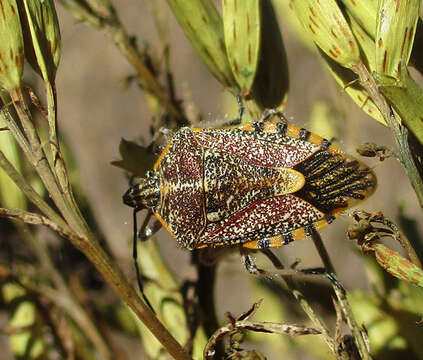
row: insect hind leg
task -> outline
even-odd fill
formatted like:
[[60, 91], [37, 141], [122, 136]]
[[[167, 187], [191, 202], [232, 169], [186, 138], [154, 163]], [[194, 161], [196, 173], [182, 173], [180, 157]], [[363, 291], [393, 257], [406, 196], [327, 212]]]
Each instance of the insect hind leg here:
[[337, 279], [335, 274], [327, 271], [325, 268], [312, 268], [296, 270], [294, 265], [289, 269], [285, 268], [278, 257], [269, 249], [261, 249], [260, 252], [264, 254], [272, 263], [274, 267], [279, 271], [275, 272], [271, 272], [258, 268], [254, 259], [245, 248], [240, 248], [241, 258], [246, 270], [251, 274], [257, 276], [263, 276], [269, 279], [298, 275], [319, 276], [324, 276], [345, 295], [346, 291], [342, 284]]

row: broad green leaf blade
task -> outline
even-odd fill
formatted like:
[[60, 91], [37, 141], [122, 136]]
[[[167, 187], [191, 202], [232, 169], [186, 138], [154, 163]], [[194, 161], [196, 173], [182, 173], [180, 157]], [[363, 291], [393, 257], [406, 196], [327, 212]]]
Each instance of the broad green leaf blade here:
[[167, 0], [174, 14], [182, 28], [185, 34], [191, 42], [197, 53], [212, 73], [224, 86], [231, 87], [238, 87], [232, 73], [231, 68], [226, 53], [224, 41], [222, 18], [211, 0], [178, 0]]
[[295, 12], [303, 26], [313, 40], [322, 51], [331, 58], [342, 66], [348, 68], [352, 67], [360, 62], [360, 54], [358, 45], [343, 14], [337, 4], [336, 0], [321, 0], [317, 1], [301, 0], [292, 0], [291, 3]]
[[374, 39], [376, 35], [376, 16], [378, 4], [378, 0], [342, 0], [342, 2], [345, 7], [352, 15], [357, 22], [370, 37]]
[[24, 60], [24, 45], [17, 5], [15, 0], [1, 0], [0, 23], [0, 88], [4, 88], [7, 92], [20, 86], [23, 72]]
[[257, 71], [252, 90], [252, 97], [255, 101], [262, 109], [269, 108], [284, 107], [288, 95], [289, 83], [289, 78], [288, 63], [279, 24], [271, 1], [261, 1], [261, 11], [262, 21], [260, 58]]
[[239, 85], [242, 93], [249, 93], [253, 84], [257, 69], [259, 60], [259, 56], [261, 35], [262, 22], [260, 0], [251, 0], [242, 2], [235, 0], [222, 0], [224, 34], [226, 50], [233, 74]]
[[409, 75], [406, 69], [403, 68], [400, 81], [396, 81], [392, 78], [376, 77], [380, 86], [379, 89], [385, 96], [407, 126], [409, 130], [413, 133], [420, 143], [423, 145], [423, 90]]
[[413, 44], [420, 8], [420, 0], [399, 0], [395, 1], [389, 0], [379, 0], [379, 5], [377, 14], [376, 35], [376, 71], [384, 75], [391, 76], [398, 79], [401, 66], [407, 65], [409, 60]]
[[358, 83], [356, 75], [351, 71], [341, 66], [321, 51], [321, 54], [327, 65], [329, 70], [337, 82], [360, 108], [370, 116], [382, 124], [386, 126], [386, 123], [383, 118], [380, 112], [363, 87]]

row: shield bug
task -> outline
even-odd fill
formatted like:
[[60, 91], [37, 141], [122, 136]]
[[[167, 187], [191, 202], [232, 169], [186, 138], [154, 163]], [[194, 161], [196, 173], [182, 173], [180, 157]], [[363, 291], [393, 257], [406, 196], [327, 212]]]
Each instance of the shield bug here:
[[376, 187], [376, 176], [367, 166], [343, 152], [327, 140], [302, 128], [289, 125], [284, 121], [270, 121], [269, 117], [279, 113], [273, 110], [265, 114], [259, 122], [232, 128], [220, 129], [182, 128], [175, 133], [159, 157], [153, 168], [140, 183], [131, 187], [123, 197], [123, 202], [137, 211], [146, 208], [150, 209], [161, 223], [177, 242], [179, 246], [190, 250], [203, 248], [224, 247], [239, 247], [243, 249], [264, 249], [282, 246], [310, 235], [328, 225], [345, 210], [371, 195]]

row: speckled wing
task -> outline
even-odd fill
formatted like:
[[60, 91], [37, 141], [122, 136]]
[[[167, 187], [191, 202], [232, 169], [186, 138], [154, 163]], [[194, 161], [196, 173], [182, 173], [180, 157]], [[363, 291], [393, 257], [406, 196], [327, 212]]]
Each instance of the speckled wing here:
[[300, 198], [290, 194], [267, 198], [253, 202], [241, 211], [226, 219], [213, 223], [208, 223], [197, 244], [197, 247], [241, 244], [250, 240], [267, 238], [287, 233], [295, 229], [300, 228], [323, 218], [324, 214], [315, 207]]
[[237, 130], [197, 131], [194, 136], [204, 148], [204, 185], [207, 225], [196, 243], [196, 247], [240, 244], [256, 238], [269, 237], [282, 234], [320, 219], [324, 214], [305, 201], [289, 194], [299, 191], [305, 185], [305, 178], [301, 173], [293, 169], [294, 166], [312, 155], [319, 147], [314, 144], [299, 140], [295, 144], [294, 139], [277, 134], [267, 133], [263, 136], [259, 133]]
[[245, 160], [254, 165], [277, 168], [277, 167], [292, 168], [307, 158], [320, 147], [316, 144], [287, 136], [283, 136], [277, 133], [265, 132], [258, 133], [239, 129], [234, 129], [230, 130], [201, 130], [194, 132], [196, 138], [198, 142], [202, 147], [212, 149], [234, 155]]

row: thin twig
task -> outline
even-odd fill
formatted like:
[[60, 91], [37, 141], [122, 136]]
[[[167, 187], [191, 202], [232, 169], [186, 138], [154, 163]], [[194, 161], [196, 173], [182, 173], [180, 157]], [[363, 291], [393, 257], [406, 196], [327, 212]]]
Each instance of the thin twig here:
[[66, 238], [71, 238], [76, 241], [81, 241], [81, 238], [67, 228], [63, 228], [58, 224], [52, 221], [46, 217], [39, 214], [34, 213], [18, 209], [12, 209], [0, 208], [0, 217], [16, 219], [28, 224], [39, 225], [43, 225], [48, 227], [62, 236]]
[[69, 228], [65, 222], [56, 211], [51, 208], [33, 188], [29, 185], [25, 179], [15, 168], [9, 161], [1, 150], [0, 153], [0, 166], [12, 180], [21, 190], [28, 198], [31, 202], [35, 205], [51, 220], [63, 228]]
[[135, 69], [146, 91], [155, 96], [167, 111], [171, 115], [179, 119], [182, 115], [178, 108], [170, 101], [168, 96], [163, 88], [159, 83], [156, 78], [145, 64], [141, 55], [131, 40], [122, 24], [120, 22], [114, 10], [112, 12], [111, 16], [105, 18], [90, 11], [85, 6], [79, 5], [77, 1], [59, 0], [76, 18], [98, 28], [104, 28], [106, 33], [117, 47], [121, 53]]
[[226, 313], [230, 320], [230, 323], [218, 329], [212, 334], [203, 351], [203, 356], [205, 360], [213, 360], [217, 357], [216, 348], [217, 343], [224, 335], [231, 334], [240, 330], [248, 330], [258, 332], [288, 335], [292, 337], [303, 335], [316, 335], [320, 333], [318, 329], [303, 326], [301, 325], [289, 325], [271, 322], [254, 322], [249, 320], [256, 312], [261, 303], [261, 300], [254, 304], [250, 309], [235, 318], [230, 313]]
[[[323, 339], [330, 349], [335, 356], [337, 356], [337, 349], [336, 342], [331, 336], [327, 327], [326, 326], [315, 313], [302, 293], [298, 288], [292, 278], [292, 275], [289, 275], [288, 269], [285, 269], [283, 265], [278, 258], [271, 253], [267, 253], [264, 251], [271, 261], [276, 268], [282, 271], [281, 273], [270, 273], [266, 271], [260, 270], [259, 274], [265, 278], [271, 278], [275, 276], [281, 279], [285, 283], [287, 288], [293, 295], [299, 303], [303, 310], [312, 322], [314, 327], [319, 331]], [[301, 272], [292, 269], [293, 275], [297, 275]]]

